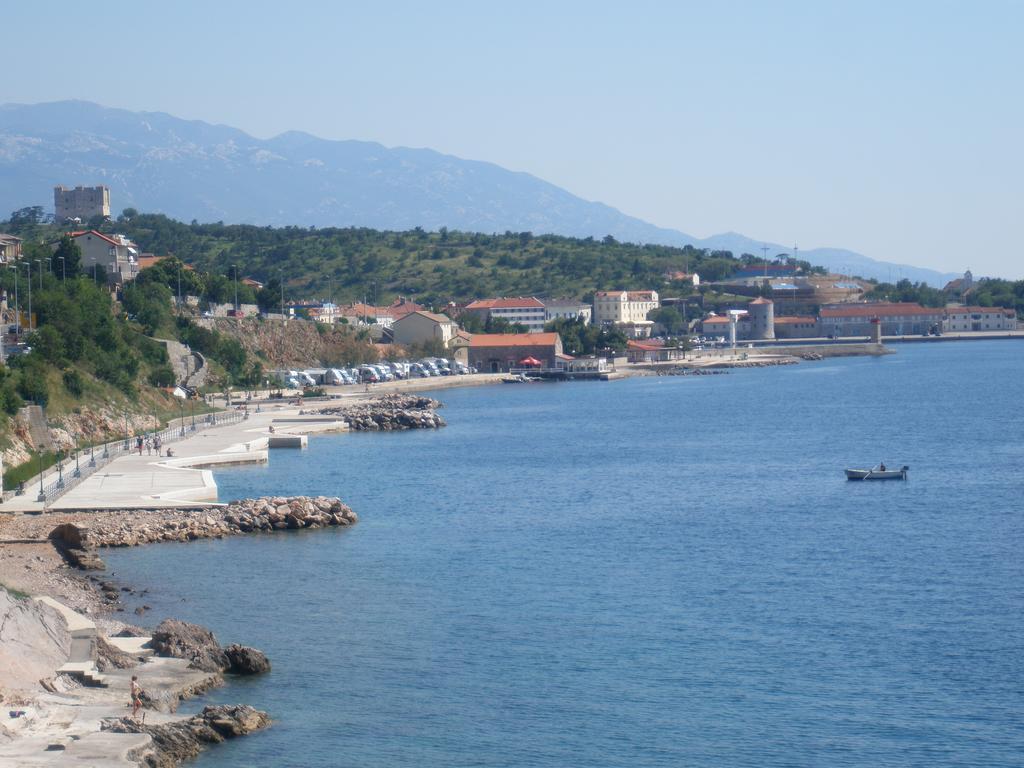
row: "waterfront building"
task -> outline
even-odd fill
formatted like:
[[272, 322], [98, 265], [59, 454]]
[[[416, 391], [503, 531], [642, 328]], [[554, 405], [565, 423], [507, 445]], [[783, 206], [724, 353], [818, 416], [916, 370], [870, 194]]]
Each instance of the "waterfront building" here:
[[945, 319], [945, 310], [941, 308], [927, 308], [915, 303], [872, 303], [868, 302], [823, 306], [819, 313], [821, 332], [828, 337], [868, 336], [872, 334], [872, 320], [876, 318], [880, 321], [882, 336], [916, 335], [925, 334], [942, 327]]
[[[718, 315], [713, 313], [701, 322], [701, 332], [704, 336], [712, 338], [730, 338], [730, 318], [726, 315]], [[736, 325], [736, 340], [747, 340], [751, 338], [751, 324], [749, 314], [745, 311], [738, 311]]]
[[758, 297], [748, 304], [748, 315], [750, 323], [750, 338], [756, 340], [771, 340], [775, 339], [774, 318], [774, 301], [763, 297]]
[[503, 319], [513, 324], [517, 323], [525, 326], [528, 332], [542, 332], [546, 321], [545, 306], [541, 301], [533, 297], [519, 297], [515, 298], [496, 298], [475, 300], [465, 307], [464, 312], [475, 315], [485, 322], [491, 318]]
[[78, 245], [81, 251], [81, 269], [89, 275], [96, 265], [106, 271], [108, 284], [119, 285], [134, 280], [139, 270], [140, 254], [137, 245], [125, 236], [119, 234], [107, 235], [94, 230], [68, 232], [68, 234]]
[[61, 186], [54, 187], [55, 220], [60, 223], [70, 220], [78, 220], [86, 222], [98, 215], [108, 219], [111, 213], [109, 188], [103, 185], [92, 187], [86, 187], [78, 186], [72, 189]]
[[995, 307], [965, 306], [947, 306], [945, 312], [945, 320], [942, 327], [943, 332], [972, 331], [1006, 331], [1017, 330], [1018, 323], [1015, 310]]
[[780, 339], [807, 338], [815, 338], [821, 335], [820, 325], [817, 317], [808, 315], [799, 316], [775, 316], [774, 321], [775, 338]]
[[597, 324], [618, 326], [631, 338], [646, 338], [650, 337], [654, 323], [648, 319], [648, 314], [661, 306], [657, 291], [651, 290], [643, 291], [599, 291], [594, 294], [593, 322]]
[[21, 258], [22, 252], [22, 238], [8, 234], [0, 233], [0, 264], [9, 264]]
[[422, 344], [433, 341], [437, 341], [447, 348], [458, 330], [456, 323], [447, 316], [424, 311], [414, 311], [394, 320], [392, 325], [393, 339], [394, 343], [406, 346]]
[[582, 320], [585, 325], [590, 325], [592, 318], [592, 306], [588, 304], [572, 299], [550, 299], [543, 302], [545, 310], [545, 322], [551, 322], [557, 319]]
[[514, 368], [528, 367], [521, 362], [531, 357], [541, 363], [540, 367], [553, 369], [558, 366], [559, 356], [564, 356], [560, 335], [551, 331], [540, 333], [508, 334], [473, 334], [469, 340], [468, 353], [469, 364], [481, 372], [506, 372]]
[[685, 360], [685, 351], [678, 347], [668, 347], [653, 340], [628, 340], [627, 345], [627, 358], [630, 363], [650, 363]]

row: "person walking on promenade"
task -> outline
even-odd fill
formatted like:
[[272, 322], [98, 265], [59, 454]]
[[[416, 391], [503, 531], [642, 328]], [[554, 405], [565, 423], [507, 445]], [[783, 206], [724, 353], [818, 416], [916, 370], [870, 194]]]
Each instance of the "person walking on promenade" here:
[[140, 456], [142, 455], [143, 443], [144, 441], [141, 435], [136, 438], [136, 445], [138, 452]]
[[[142, 690], [140, 685], [139, 685], [137, 676], [133, 675], [131, 678], [130, 687], [130, 692], [132, 711], [132, 717], [137, 718], [138, 711], [142, 706]], [[145, 716], [143, 713], [143, 722]]]
[[159, 435], [155, 435], [154, 438], [154, 447], [156, 451], [156, 455], [159, 456], [161, 448], [161, 441]]

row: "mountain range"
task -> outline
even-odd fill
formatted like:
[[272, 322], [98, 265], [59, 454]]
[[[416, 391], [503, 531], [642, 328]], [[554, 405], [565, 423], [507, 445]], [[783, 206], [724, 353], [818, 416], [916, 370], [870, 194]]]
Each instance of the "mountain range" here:
[[[148, 212], [161, 212], [178, 219], [268, 225], [364, 226], [380, 229], [442, 228], [487, 232], [526, 231], [582, 237], [611, 235], [621, 241], [717, 249], [759, 255], [766, 244], [771, 255], [792, 252], [787, 246], [759, 241], [731, 232], [701, 239], [676, 230], [656, 226], [601, 203], [585, 200], [530, 174], [511, 171], [491, 163], [467, 160], [428, 149], [390, 148], [373, 142], [327, 140], [293, 130], [263, 141], [233, 127], [185, 120], [163, 113], [126, 111], [77, 100], [34, 104], [0, 104], [0, 211], [11, 211], [33, 204], [52, 210], [52, 187], [105, 184], [110, 188], [115, 213], [129, 206]], [[847, 249], [816, 248], [799, 251], [799, 257], [830, 269], [882, 280], [905, 278], [940, 286], [957, 275], [908, 265], [884, 263]]]

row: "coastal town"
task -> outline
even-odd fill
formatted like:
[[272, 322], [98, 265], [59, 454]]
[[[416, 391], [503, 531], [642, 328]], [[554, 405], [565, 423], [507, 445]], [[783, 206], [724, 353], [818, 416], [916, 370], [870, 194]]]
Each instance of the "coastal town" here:
[[[103, 571], [102, 547], [352, 525], [357, 515], [338, 498], [270, 497], [220, 505], [212, 468], [268, 462], [272, 450], [304, 448], [309, 436], [338, 432], [441, 428], [440, 403], [413, 393], [444, 387], [694, 373], [821, 360], [826, 357], [891, 353], [891, 343], [1022, 337], [1016, 309], [971, 303], [985, 282], [968, 272], [942, 289], [939, 303], [880, 299], [871, 280], [814, 268], [790, 258], [748, 263], [708, 280], [681, 264], [645, 287], [607, 286], [580, 296], [479, 296], [427, 302], [396, 294], [391, 301], [337, 300], [319, 291], [298, 295], [280, 282], [267, 302], [268, 279], [237, 264], [223, 280], [221, 301], [190, 291], [196, 269], [168, 253], [148, 252], [115, 227], [107, 187], [54, 188], [56, 236], [43, 243], [51, 258], [27, 258], [21, 236], [0, 233], [0, 262], [7, 280], [0, 296], [3, 362], [15, 369], [36, 356], [35, 348], [71, 343], [52, 334], [38, 310], [42, 290], [80, 278], [101, 291], [124, 322], [138, 324], [151, 306], [132, 299], [132, 292], [163, 270], [162, 312], [187, 334], [178, 339], [147, 336], [168, 372], [156, 388], [173, 403], [162, 418], [117, 405], [92, 417], [50, 418], [45, 402], [21, 402], [11, 417], [17, 427], [4, 455], [17, 471], [0, 496], [0, 582], [38, 598], [26, 604], [1, 596], [30, 662], [0, 653], [8, 684], [44, 690], [4, 698], [19, 716], [4, 731], [23, 765], [57, 765], [59, 754], [105, 753], [94, 765], [127, 765], [140, 754], [157, 764], [173, 765], [213, 743], [261, 729], [270, 720], [252, 707], [209, 707], [187, 719], [176, 714], [177, 703], [223, 681], [223, 674], [262, 674], [271, 664], [256, 648], [220, 645], [208, 630], [169, 619], [154, 630], [141, 630], [117, 616], [122, 586], [89, 573]], [[139, 701], [151, 720], [123, 717], [121, 701], [138, 670], [161, 701]], [[223, 360], [223, 338], [260, 358], [257, 375], [232, 379]], [[361, 345], [333, 358], [316, 343], [336, 331]], [[214, 659], [196, 669], [195, 659]]]

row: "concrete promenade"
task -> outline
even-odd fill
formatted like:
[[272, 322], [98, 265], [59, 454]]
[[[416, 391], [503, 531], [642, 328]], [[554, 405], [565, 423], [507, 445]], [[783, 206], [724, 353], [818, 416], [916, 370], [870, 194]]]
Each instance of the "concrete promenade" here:
[[30, 493], [15, 497], [0, 505], [0, 513], [58, 511], [85, 509], [116, 509], [202, 506], [217, 501], [217, 489], [209, 466], [266, 462], [273, 442], [289, 447], [305, 445], [305, 435], [317, 432], [342, 431], [348, 426], [342, 421], [321, 417], [300, 415], [298, 406], [261, 404], [259, 414], [250, 406], [248, 420], [200, 431], [170, 446], [173, 456], [128, 455], [117, 458], [45, 507]]

